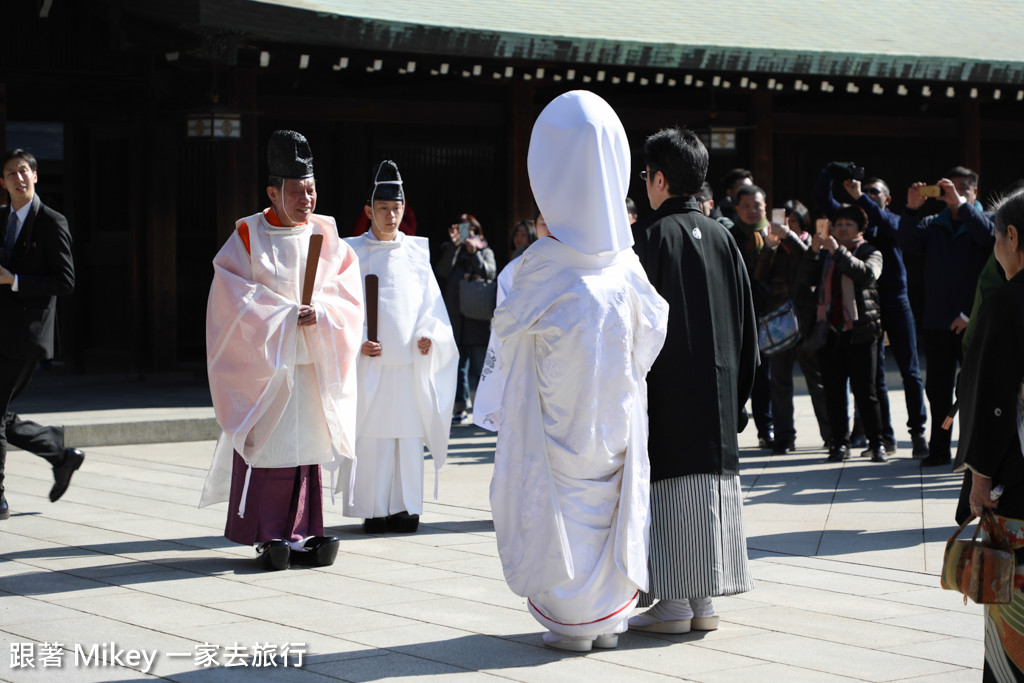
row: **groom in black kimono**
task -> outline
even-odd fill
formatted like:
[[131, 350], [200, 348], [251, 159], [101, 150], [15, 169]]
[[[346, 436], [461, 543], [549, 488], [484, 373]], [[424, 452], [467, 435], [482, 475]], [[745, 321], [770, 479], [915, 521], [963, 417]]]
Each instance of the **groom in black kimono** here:
[[695, 133], [681, 127], [661, 130], [645, 142], [647, 192], [654, 214], [633, 226], [634, 248], [652, 284], [670, 305], [666, 345], [648, 375], [649, 455], [651, 466], [651, 498], [650, 593], [641, 595], [640, 606], [659, 600], [649, 611], [629, 619], [630, 629], [664, 633], [685, 633], [691, 630], [713, 630], [719, 624], [709, 598], [749, 591], [753, 586], [747, 562], [738, 473], [738, 433], [742, 408], [749, 396], [758, 362], [756, 323], [748, 274], [735, 240], [719, 222], [704, 216], [694, 195], [701, 190], [708, 164], [708, 152]]

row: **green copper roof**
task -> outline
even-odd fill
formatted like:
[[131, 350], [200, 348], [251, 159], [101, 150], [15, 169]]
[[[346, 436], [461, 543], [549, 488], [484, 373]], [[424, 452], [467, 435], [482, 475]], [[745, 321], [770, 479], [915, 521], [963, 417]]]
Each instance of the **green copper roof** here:
[[[670, 69], [704, 69], [772, 75], [801, 75], [1007, 83], [1024, 83], [1024, 5], [1018, 0], [930, 0], [926, 2], [897, 2], [893, 0], [859, 0], [854, 4], [823, 0], [697, 0], [693, 1], [535, 0], [254, 0], [248, 6], [270, 5], [313, 13], [317, 20], [301, 29], [311, 42], [356, 48], [421, 51], [441, 55]], [[208, 19], [226, 13], [216, 0], [199, 3]], [[297, 25], [291, 39], [302, 39]], [[278, 34], [288, 28], [278, 23]]]

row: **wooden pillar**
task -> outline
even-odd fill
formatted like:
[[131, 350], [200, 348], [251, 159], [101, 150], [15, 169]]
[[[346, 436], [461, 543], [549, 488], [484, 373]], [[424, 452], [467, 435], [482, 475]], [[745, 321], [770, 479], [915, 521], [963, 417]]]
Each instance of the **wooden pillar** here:
[[753, 122], [754, 128], [752, 138], [751, 170], [754, 177], [754, 182], [764, 190], [766, 194], [765, 198], [769, 208], [775, 205], [772, 192], [773, 158], [773, 94], [765, 90], [756, 90], [751, 94], [750, 101], [751, 108], [750, 117]]
[[147, 217], [145, 221], [149, 233], [146, 242], [145, 277], [149, 291], [147, 317], [149, 348], [148, 367], [157, 372], [173, 370], [177, 362], [178, 327], [177, 320], [177, 216], [179, 147], [184, 143], [185, 123], [180, 115], [160, 115], [161, 106], [153, 106], [148, 143], [152, 152], [149, 158]]
[[963, 102], [962, 111], [962, 134], [961, 163], [977, 173], [981, 174], [981, 121], [980, 104], [977, 99], [968, 99]]
[[506, 229], [510, 231], [520, 219], [533, 219], [534, 203], [528, 175], [527, 161], [529, 142], [534, 120], [534, 88], [531, 81], [513, 80], [511, 84], [508, 138], [509, 145], [508, 152], [509, 165], [508, 169], [510, 194], [508, 203], [511, 213]]
[[7, 149], [6, 135], [7, 119], [7, 108], [6, 83], [0, 83], [0, 151], [6, 151]]
[[225, 85], [225, 92], [222, 101], [230, 108], [241, 112], [241, 136], [238, 140], [224, 141], [221, 151], [222, 164], [218, 170], [217, 245], [223, 244], [229, 236], [238, 218], [251, 214], [255, 211], [253, 201], [257, 194], [264, 199], [265, 178], [260, 183], [260, 174], [264, 167], [258, 160], [258, 125], [256, 111], [257, 86], [256, 75], [253, 70], [236, 68], [222, 74], [221, 78]]

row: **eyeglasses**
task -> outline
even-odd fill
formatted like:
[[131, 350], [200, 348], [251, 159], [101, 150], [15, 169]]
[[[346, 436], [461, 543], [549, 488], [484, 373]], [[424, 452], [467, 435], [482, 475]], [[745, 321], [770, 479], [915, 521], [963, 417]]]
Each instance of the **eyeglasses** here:
[[645, 170], [639, 172], [639, 175], [644, 182], [647, 182], [648, 176], [648, 172]]
[[878, 188], [873, 187], [863, 188], [863, 192], [873, 196], [882, 194], [882, 191]]

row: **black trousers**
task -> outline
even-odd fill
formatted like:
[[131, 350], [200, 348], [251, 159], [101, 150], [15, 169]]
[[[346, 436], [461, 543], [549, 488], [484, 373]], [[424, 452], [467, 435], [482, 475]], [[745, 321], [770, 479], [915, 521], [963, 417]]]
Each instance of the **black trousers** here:
[[833, 446], [849, 445], [849, 419], [846, 388], [848, 379], [864, 428], [870, 447], [879, 447], [882, 439], [881, 419], [875, 383], [879, 340], [875, 339], [868, 343], [852, 344], [850, 332], [830, 332], [827, 344], [818, 352], [818, 356], [833, 442]]
[[946, 330], [924, 330], [922, 333], [927, 367], [926, 372], [925, 388], [931, 414], [931, 424], [929, 449], [932, 454], [949, 456], [951, 447], [951, 434], [949, 430], [943, 430], [942, 425], [952, 406], [957, 370], [963, 359], [962, 335]]
[[27, 387], [33, 376], [38, 365], [38, 359], [11, 358], [0, 354], [0, 415], [4, 416], [0, 424], [0, 494], [4, 493], [4, 476], [8, 444], [33, 453], [48, 460], [53, 466], [63, 461], [64, 443], [64, 427], [43, 426], [20, 418], [10, 410], [10, 406], [19, 394]]

